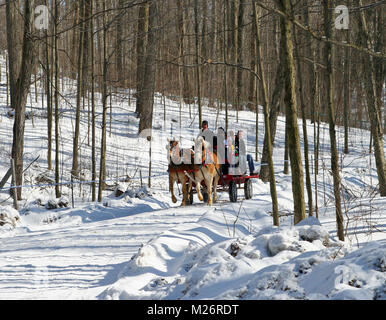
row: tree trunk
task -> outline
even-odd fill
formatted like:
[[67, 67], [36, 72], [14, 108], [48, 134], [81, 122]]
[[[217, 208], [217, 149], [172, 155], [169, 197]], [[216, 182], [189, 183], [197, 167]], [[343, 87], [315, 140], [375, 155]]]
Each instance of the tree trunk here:
[[[296, 224], [305, 218], [304, 185], [304, 180], [302, 160], [300, 148], [300, 142], [298, 129], [297, 116], [296, 87], [295, 70], [293, 52], [293, 40], [291, 23], [288, 18], [281, 18], [282, 37], [284, 37], [285, 59], [284, 65], [285, 81], [285, 94], [286, 116], [288, 123], [288, 140], [290, 160], [292, 179], [292, 190], [294, 202], [294, 224]], [[281, 7], [288, 17], [291, 15], [291, 5], [290, 0], [280, 0]]]
[[143, 110], [143, 88], [145, 84], [144, 78], [145, 80], [146, 58], [146, 43], [148, 28], [149, 13], [148, 10], [149, 3], [147, 2], [140, 5], [138, 15], [137, 45], [136, 49], [137, 51], [137, 63], [136, 86], [136, 112], [139, 118]]
[[[225, 113], [225, 132], [228, 132], [229, 125], [228, 124], [228, 85], [227, 68], [225, 64], [223, 70], [223, 87], [224, 93]], [[226, 65], [227, 59], [227, 55], [228, 53], [226, 39], [226, 34], [224, 31], [223, 42], [223, 56], [224, 62]], [[225, 31], [227, 28], [227, 18], [226, 20], [227, 14], [227, 5], [224, 4], [223, 21], [223, 27]]]
[[[92, 196], [93, 203], [96, 199], [96, 182], [97, 177], [96, 170], [96, 136], [95, 115], [96, 117], [95, 110], [95, 79], [94, 58], [95, 60], [94, 53], [94, 32], [90, 32], [90, 37], [89, 42], [90, 40], [91, 70], [91, 119], [92, 141], [92, 157], [91, 161], [92, 171], [92, 182], [91, 186]], [[89, 23], [90, 29], [91, 30], [94, 30], [94, 24], [92, 18]], [[91, 1], [90, 12], [91, 10], [91, 17], [93, 14], [93, 1]]]
[[[245, 3], [244, 5], [243, 0], [239, 0], [239, 6], [237, 24], [237, 53], [236, 62], [239, 67], [243, 64], [243, 23], [244, 9]], [[236, 83], [237, 87], [236, 90], [236, 107], [237, 113], [236, 122], [238, 122], [238, 113], [240, 109], [241, 101], [241, 97], [242, 89], [243, 85], [242, 78], [243, 73], [241, 68], [237, 68], [237, 76]]]
[[[185, 7], [180, 4], [181, 6], [180, 12], [181, 10], [182, 22], [181, 24], [182, 28], [180, 29], [182, 32], [181, 36], [182, 44], [182, 58], [184, 66], [182, 70], [183, 78], [183, 92], [184, 102], [189, 105], [189, 114], [191, 119], [191, 109], [190, 104], [194, 104], [194, 100], [192, 91], [192, 87], [190, 83], [189, 76], [188, 68], [184, 67], [188, 62], [187, 57], [185, 57], [185, 50], [184, 39], [185, 39], [184, 35], [187, 29], [187, 23], [183, 22], [185, 21], [190, 21], [188, 20], [192, 18], [189, 15], [189, 10], [185, 9], [186, 13], [185, 14], [185, 19], [184, 17], [183, 8]], [[191, 48], [191, 37], [187, 37], [187, 48]], [[179, 3], [181, 0], [178, 0]]]
[[[348, 139], [349, 131], [350, 105], [350, 68], [349, 60], [350, 58], [350, 48], [346, 47], [345, 49], [344, 70], [344, 126], [344, 153], [347, 154], [349, 153]], [[346, 32], [346, 40], [348, 44], [350, 41], [350, 28]], [[347, 0], [347, 7], [350, 7], [350, 0]]]
[[[374, 57], [368, 56], [363, 58], [363, 62], [365, 79], [365, 89], [367, 101], [367, 105], [370, 122], [372, 138], [373, 138], [374, 152], [375, 159], [379, 184], [379, 190], [382, 197], [386, 197], [386, 164], [384, 154], [384, 150], [382, 126], [381, 124], [379, 99], [377, 99], [376, 76], [375, 64]], [[371, 48], [371, 41], [368, 30], [367, 23], [364, 11], [360, 11], [359, 25], [362, 38], [365, 46], [369, 49]], [[357, 5], [361, 6], [363, 1], [357, 0]]]
[[[285, 57], [284, 52], [285, 52], [284, 43], [284, 39], [281, 35], [280, 46], [280, 53], [279, 64], [277, 69], [271, 101], [270, 106], [270, 127], [271, 143], [273, 147], [276, 133], [276, 126], [280, 108], [280, 103], [283, 92], [285, 75], [284, 72], [284, 61]], [[268, 167], [266, 166], [268, 153], [267, 150], [267, 141], [268, 140], [264, 139], [263, 151], [261, 161], [260, 177], [262, 181], [266, 182], [270, 179]]]
[[54, 6], [54, 55], [53, 60], [54, 58], [55, 86], [54, 98], [55, 108], [55, 192], [56, 198], [60, 198], [61, 195], [59, 183], [60, 182], [59, 173], [60, 166], [59, 163], [60, 152], [59, 129], [59, 120], [60, 122], [59, 113], [59, 72], [58, 49], [58, 36], [56, 33], [59, 19], [58, 8], [58, 4], [57, 0], [54, 0], [53, 4]]
[[[258, 92], [257, 79], [254, 74], [250, 74], [248, 102], [249, 110], [254, 110], [256, 118], [255, 119], [255, 161], [258, 161], [258, 145], [259, 145], [258, 141], [259, 119], [259, 115]], [[252, 33], [250, 39], [250, 46], [251, 66], [251, 70], [258, 74], [258, 64], [256, 63], [257, 49], [256, 41], [257, 35], [257, 21], [255, 21], [255, 14], [252, 17]], [[252, 5], [255, 5], [254, 1], [252, 1]]]
[[283, 173], [288, 175], [289, 173], [289, 153], [288, 136], [289, 128], [288, 124], [288, 120], [286, 117], [285, 122], [285, 139], [284, 156], [284, 163], [283, 168], [284, 166]]
[[202, 120], [202, 116], [201, 95], [201, 89], [200, 76], [199, 55], [199, 37], [198, 33], [199, 29], [198, 16], [198, 0], [195, 0], [194, 4], [194, 8], [195, 30], [195, 52], [196, 74], [196, 80], [197, 98], [198, 108], [199, 122], [199, 126], [201, 126]]
[[[326, 67], [326, 78], [327, 98], [329, 121], [330, 148], [331, 156], [331, 167], [333, 176], [335, 203], [336, 217], [338, 237], [340, 241], [344, 241], [344, 237], [343, 218], [341, 206], [340, 186], [340, 176], [338, 162], [338, 154], [336, 142], [335, 125], [334, 85], [333, 72], [333, 50], [331, 42], [326, 42], [324, 56]], [[328, 0], [323, 0], [324, 14], [324, 23], [325, 35], [327, 39], [332, 39], [332, 11]]]
[[308, 200], [308, 211], [309, 209], [308, 215], [311, 216], [313, 215], [313, 207], [311, 179], [310, 173], [309, 156], [309, 147], [308, 140], [307, 125], [305, 111], [306, 107], [305, 103], [304, 88], [301, 74], [306, 71], [302, 68], [300, 61], [299, 54], [299, 44], [294, 29], [295, 49], [297, 68], [297, 74], [299, 93], [300, 105], [301, 109], [302, 121], [303, 136], [304, 152], [305, 168], [306, 174], [306, 185]]
[[[250, 73], [249, 77], [248, 104], [249, 110], [255, 110], [257, 103], [258, 105], [257, 97], [257, 93], [256, 89], [257, 79], [255, 75], [251, 73]], [[251, 70], [255, 72], [256, 73], [258, 72], [257, 68], [256, 59], [256, 31], [257, 33], [256, 27], [256, 23], [252, 17], [252, 33], [250, 39], [250, 55], [251, 59], [250, 66]]]
[[[71, 61], [73, 62], [71, 65], [71, 74], [72, 74], [71, 78], [75, 79], [77, 76], [74, 62], [77, 60], [77, 53], [79, 56], [79, 51], [75, 49], [76, 44], [79, 44], [79, 32], [76, 32], [78, 28], [74, 27], [73, 29], [72, 27], [72, 38], [71, 42], [74, 47], [70, 54], [71, 54]], [[71, 1], [72, 5], [71, 11], [73, 12], [74, 25], [79, 26], [80, 17], [79, 12], [82, 1], [76, 0]]]
[[[106, 144], [107, 134], [106, 136], [107, 128], [107, 76], [108, 68], [107, 45], [107, 40], [106, 33], [107, 35], [106, 17], [106, 13], [104, 11], [103, 15], [103, 69], [102, 92], [102, 124], [100, 160], [99, 182], [98, 195], [98, 202], [102, 202], [102, 192], [105, 188], [106, 170]], [[103, 1], [103, 12], [105, 9], [105, 4]]]
[[[209, 91], [209, 99], [208, 106], [210, 107], [214, 107], [214, 86], [215, 77], [217, 73], [217, 67], [213, 66], [209, 69], [208, 89]], [[210, 58], [215, 56], [216, 54], [217, 32], [217, 25], [215, 19], [212, 19], [211, 24], [211, 29], [209, 37], [210, 44], [209, 55], [210, 53]], [[211, 11], [213, 16], [215, 17], [216, 15], [216, 10], [217, 6], [216, 4], [216, 0], [212, 0], [211, 3]]]
[[[383, 93], [383, 88], [385, 84], [386, 78], [386, 63], [384, 59], [378, 58], [374, 59], [375, 70], [376, 72], [375, 77], [377, 96], [377, 101], [379, 106], [380, 106], [379, 110], [380, 114], [380, 121], [382, 125], [382, 112], [383, 114], [383, 122], [384, 120], [383, 129], [386, 134], [386, 108], [382, 108], [383, 103], [382, 99]], [[375, 40], [375, 51], [380, 53], [386, 44], [386, 40], [384, 30], [384, 26], [386, 14], [385, 10], [378, 10], [374, 15], [374, 23], [376, 27]]]
[[116, 33], [116, 70], [118, 83], [121, 87], [124, 83], [124, 77], [125, 73], [124, 66], [123, 43], [123, 36], [124, 20], [125, 10], [123, 9], [125, 2], [124, 0], [118, 0], [118, 4], [119, 16], [117, 20]]
[[[7, 35], [8, 67], [9, 90], [14, 91], [19, 74], [20, 66], [20, 57], [19, 50], [18, 35], [21, 31], [17, 23], [17, 16], [16, 1], [6, 0], [6, 17], [7, 31]], [[11, 105], [12, 109], [14, 107]]]
[[184, 66], [183, 68], [184, 60], [183, 56], [184, 50], [184, 44], [183, 46], [184, 38], [184, 25], [182, 7], [181, 0], [177, 0], [177, 21], [176, 25], [177, 29], [177, 34], [179, 49], [179, 65], [178, 69], [179, 89], [179, 122], [180, 130], [181, 132], [182, 112], [183, 92], [184, 85], [183, 72]]
[[139, 133], [146, 129], [150, 129], [150, 131], [152, 127], [153, 115], [154, 93], [155, 81], [155, 70], [156, 72], [155, 62], [157, 51], [157, 46], [158, 42], [157, 37], [156, 23], [157, 5], [156, 1], [149, 1], [149, 21], [148, 42], [146, 50], [146, 55], [145, 72], [144, 77], [146, 80], [144, 83], [142, 99], [143, 97], [143, 112], [141, 113], [139, 125]]
[[[49, 56], [49, 51], [48, 46], [49, 48], [48, 40], [49, 42], [48, 36], [47, 29], [45, 32], [46, 39], [45, 37], [46, 44], [45, 42], [45, 54], [46, 64], [45, 68], [46, 74], [46, 87], [47, 109], [47, 137], [48, 139], [47, 154], [48, 170], [52, 170], [52, 124], [53, 110], [51, 102], [51, 82]], [[48, 3], [48, 1], [46, 1], [46, 6]]]
[[[313, 66], [313, 61], [306, 63], [306, 74], [309, 78], [309, 86], [307, 86], [308, 90], [306, 90], [309, 99], [308, 99], [311, 122], [312, 124], [315, 120], [315, 112], [314, 97], [316, 88], [314, 86], [314, 78], [315, 76]], [[312, 36], [308, 33], [304, 33], [305, 45], [305, 55], [307, 58], [312, 60], [313, 55], [312, 40]], [[302, 7], [303, 5], [303, 10], [304, 22], [306, 26], [310, 26], [310, 21], [309, 11], [308, 0], [303, 0]], [[307, 105], [307, 98], [305, 101]]]
[[[10, 86], [11, 105], [15, 112], [13, 131], [12, 158], [14, 159], [15, 167], [15, 185], [21, 186], [23, 181], [23, 162], [24, 140], [25, 116], [25, 107], [30, 86], [31, 76], [33, 67], [34, 53], [34, 43], [32, 39], [32, 33], [33, 5], [30, 0], [25, 0], [24, 5], [24, 28], [22, 50], [22, 57], [20, 70], [17, 74], [17, 78], [15, 78], [15, 63], [17, 58], [13, 49], [16, 44], [14, 42], [15, 40], [10, 33], [15, 26], [14, 16], [7, 16], [7, 41], [9, 56], [9, 67], [11, 79], [12, 78]], [[13, 5], [10, 0], [6, 0], [6, 6], [7, 14], [11, 11]], [[18, 199], [21, 200], [22, 189], [18, 187], [17, 192]]]
[[79, 44], [78, 48], [77, 81], [76, 108], [75, 129], [73, 141], [73, 157], [71, 174], [74, 178], [79, 176], [79, 161], [78, 157], [79, 145], [80, 125], [81, 103], [81, 99], [83, 95], [83, 70], [83, 63], [84, 41], [84, 35], [85, 31], [84, 22], [84, 0], [80, 0], [79, 7], [79, 20], [81, 21], [79, 27]]
[[311, 98], [313, 101], [312, 103], [314, 119], [313, 125], [314, 139], [314, 174], [315, 196], [315, 214], [317, 219], [319, 218], [318, 215], [318, 185], [317, 180], [319, 169], [319, 159], [320, 129], [319, 102], [318, 95], [319, 97], [320, 91], [317, 86], [318, 80], [318, 76], [316, 72], [315, 54], [313, 54], [313, 71], [314, 77], [313, 75], [312, 92], [313, 94]]
[[[269, 102], [264, 70], [263, 66], [262, 59], [260, 40], [260, 35], [259, 28], [256, 24], [256, 37], [257, 58], [259, 66], [260, 76], [262, 89], [263, 93], [264, 109], [265, 133], [266, 138], [268, 143], [267, 145], [268, 153], [268, 164], [270, 176], [270, 191], [272, 203], [273, 223], [275, 226], [279, 226], [278, 206], [277, 197], [276, 185], [274, 173], [274, 169], [272, 157], [272, 150], [270, 133], [269, 112]], [[260, 9], [254, 1], [253, 9], [254, 13], [254, 20], [257, 24], [260, 11]]]
[[[237, 64], [237, 56], [238, 50], [237, 46], [238, 32], [238, 13], [237, 15], [238, 8], [237, 4], [239, 0], [233, 0], [229, 2], [229, 8], [228, 15], [229, 23], [228, 27], [230, 31], [229, 34], [229, 48], [228, 52], [230, 56], [230, 62], [233, 64]], [[238, 108], [236, 100], [237, 81], [233, 81], [237, 78], [237, 68], [230, 68], [230, 79], [232, 79], [232, 84], [231, 91], [232, 93], [231, 100], [233, 108], [237, 107], [236, 108], [236, 121], [238, 121]]]

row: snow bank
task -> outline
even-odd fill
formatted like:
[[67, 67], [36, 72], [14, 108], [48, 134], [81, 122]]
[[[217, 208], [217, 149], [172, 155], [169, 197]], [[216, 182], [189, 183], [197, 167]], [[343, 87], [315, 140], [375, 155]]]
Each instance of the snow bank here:
[[50, 229], [74, 226], [78, 226], [87, 223], [96, 222], [118, 218], [122, 218], [140, 213], [149, 212], [169, 208], [169, 197], [159, 193], [151, 191], [147, 188], [130, 188], [126, 186], [123, 194], [116, 198], [115, 190], [110, 196], [104, 198], [103, 203], [91, 203], [93, 204], [75, 202], [75, 207], [72, 208], [70, 200], [65, 195], [58, 199], [49, 194], [41, 194], [33, 193], [25, 206], [21, 212], [21, 217], [22, 225], [30, 230], [37, 230], [41, 228]]
[[[206, 213], [195, 223], [191, 223], [165, 232], [140, 248], [121, 272], [116, 282], [102, 293], [98, 298], [107, 299], [148, 299], [177, 298], [181, 295], [188, 295], [188, 291], [195, 290], [183, 284], [190, 283], [198, 285], [198, 279], [207, 273], [204, 266], [203, 270], [196, 268], [199, 260], [199, 265], [217, 263], [231, 255], [227, 250], [231, 242], [228, 236], [230, 225], [226, 222], [236, 218], [230, 214], [209, 208]], [[245, 237], [248, 233], [246, 228], [239, 223], [233, 228], [236, 236]], [[218, 244], [218, 248], [212, 248], [213, 244]]]
[[379, 299], [386, 300], [386, 240], [372, 242], [363, 247], [348, 254], [344, 258], [328, 263], [322, 263], [316, 267], [300, 281], [305, 293], [310, 297], [320, 298], [321, 297], [331, 299]]
[[140, 248], [121, 272], [116, 282], [105, 290], [99, 297], [103, 299], [386, 299], [386, 241], [371, 243], [359, 250], [354, 250], [343, 243], [329, 238], [326, 230], [314, 219], [310, 218], [293, 227], [264, 227], [254, 235], [248, 234], [242, 226], [238, 226], [238, 238], [227, 237], [228, 226], [223, 215], [218, 210], [212, 210], [196, 223], [181, 229], [169, 230]]
[[17, 225], [20, 221], [20, 216], [18, 211], [13, 208], [9, 206], [1, 207], [0, 205], [0, 231], [3, 230], [8, 230], [16, 227]]

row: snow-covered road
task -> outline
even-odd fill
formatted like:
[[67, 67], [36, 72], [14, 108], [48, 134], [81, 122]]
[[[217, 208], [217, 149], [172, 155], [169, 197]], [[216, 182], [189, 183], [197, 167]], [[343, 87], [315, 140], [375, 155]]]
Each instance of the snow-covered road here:
[[[25, 233], [18, 234], [12, 237], [0, 238], [0, 299], [68, 299], [93, 298], [106, 286], [116, 281], [116, 274], [122, 267], [138, 250], [140, 246], [161, 233], [178, 225], [197, 221], [204, 211], [209, 209], [199, 205], [191, 207], [162, 209], [143, 213], [137, 213], [125, 217], [109, 219], [74, 225], [56, 227], [48, 226], [44, 229], [30, 230], [24, 229]], [[124, 208], [114, 208], [115, 214], [120, 210], [124, 212]], [[107, 212], [109, 208], [102, 208], [103, 214]], [[93, 211], [94, 216], [98, 213]], [[77, 210], [77, 214], [82, 214]]]

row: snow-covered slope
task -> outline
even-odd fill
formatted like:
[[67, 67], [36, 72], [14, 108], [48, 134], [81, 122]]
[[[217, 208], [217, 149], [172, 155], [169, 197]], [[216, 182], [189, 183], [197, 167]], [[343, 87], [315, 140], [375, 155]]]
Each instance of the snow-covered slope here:
[[[25, 186], [19, 216], [11, 208], [12, 202], [7, 189], [0, 191], [0, 213], [14, 218], [13, 223], [0, 224], [0, 299], [386, 299], [386, 261], [386, 201], [376, 195], [377, 176], [373, 156], [368, 154], [369, 131], [352, 129], [350, 136], [350, 154], [341, 157], [344, 215], [346, 230], [346, 243], [336, 241], [336, 228], [329, 155], [328, 126], [321, 124], [321, 163], [318, 178], [319, 221], [310, 218], [293, 227], [291, 176], [283, 174], [285, 118], [279, 116], [274, 154], [279, 204], [282, 215], [279, 228], [272, 226], [269, 185], [258, 180], [253, 182], [254, 194], [252, 200], [245, 200], [241, 191], [238, 203], [230, 203], [226, 193], [220, 193], [220, 200], [211, 208], [194, 198], [194, 206], [178, 207], [182, 197], [177, 190], [178, 204], [172, 204], [168, 189], [166, 139], [173, 136], [180, 138], [183, 146], [190, 146], [198, 131], [197, 107], [191, 106], [191, 118], [188, 106], [183, 105], [180, 124], [179, 103], [171, 99], [155, 97], [154, 141], [152, 145], [151, 188], [147, 187], [149, 143], [137, 136], [138, 121], [134, 116], [135, 100], [126, 90], [113, 95], [111, 124], [108, 128], [107, 169], [110, 189], [105, 191], [102, 203], [91, 203], [90, 184], [62, 185], [63, 200], [69, 206], [50, 210], [46, 208], [54, 201], [53, 173], [47, 170], [47, 124], [40, 86], [36, 103], [34, 86], [26, 109], [35, 115], [26, 122], [25, 141], [25, 166], [40, 157], [25, 173]], [[75, 87], [71, 81], [65, 80], [63, 85], [66, 101], [62, 101], [61, 134], [61, 181], [70, 182]], [[7, 114], [5, 86], [0, 86], [0, 179], [8, 171], [13, 121]], [[91, 152], [86, 102], [82, 115], [81, 148], [81, 170], [86, 181], [91, 178]], [[248, 111], [240, 111], [238, 124], [234, 112], [230, 112], [230, 122], [234, 130], [243, 129], [248, 132], [248, 153], [254, 154], [255, 138], [255, 115]], [[224, 112], [204, 107], [204, 116], [212, 128], [224, 126]], [[116, 181], [130, 175], [131, 181], [122, 183], [125, 193], [118, 197], [113, 196]], [[259, 151], [263, 144], [264, 126], [261, 116], [259, 122]], [[313, 149], [313, 125], [307, 122], [311, 153]], [[343, 146], [343, 131], [338, 127], [339, 148]], [[4, 60], [0, 55], [0, 63], [4, 80]], [[98, 124], [97, 145], [100, 145], [100, 128]], [[101, 119], [99, 99], [97, 122]], [[141, 188], [140, 173], [143, 179]]]

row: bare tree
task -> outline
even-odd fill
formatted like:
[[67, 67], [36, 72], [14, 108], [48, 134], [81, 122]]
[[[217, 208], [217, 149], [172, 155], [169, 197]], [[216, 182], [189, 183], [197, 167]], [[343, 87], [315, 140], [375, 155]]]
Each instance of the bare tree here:
[[124, 23], [125, 9], [123, 9], [125, 2], [125, 0], [118, 0], [118, 12], [119, 10], [118, 17], [116, 27], [116, 72], [118, 76], [118, 83], [122, 86], [123, 84], [125, 72], [124, 71], [124, 58], [123, 37]]
[[311, 216], [313, 215], [313, 204], [312, 189], [310, 172], [309, 155], [309, 147], [308, 138], [306, 117], [305, 92], [303, 83], [301, 74], [302, 75], [305, 71], [300, 62], [299, 49], [299, 45], [298, 38], [294, 30], [295, 48], [296, 59], [299, 96], [300, 105], [302, 120], [303, 139], [304, 149], [304, 155], [306, 178], [306, 185], [308, 200], [308, 215]]
[[[49, 31], [45, 30], [45, 58], [46, 88], [47, 110], [47, 135], [48, 141], [47, 150], [47, 154], [48, 170], [52, 170], [52, 126], [53, 110], [51, 102], [52, 102], [51, 95], [51, 86], [52, 88], [51, 79], [51, 71], [49, 58], [49, 43], [48, 32]], [[48, 7], [48, 0], [46, 0], [46, 4]]]
[[54, 8], [54, 32], [55, 36], [54, 37], [54, 58], [53, 56], [54, 61], [55, 85], [54, 90], [55, 90], [54, 94], [55, 114], [55, 194], [58, 199], [61, 195], [59, 184], [60, 179], [59, 178], [59, 162], [60, 152], [59, 129], [59, 120], [60, 122], [59, 113], [59, 68], [58, 45], [58, 39], [57, 30], [59, 18], [59, 14], [58, 1], [54, 0], [53, 4]]
[[85, 23], [83, 22], [85, 18], [85, 5], [84, 0], [80, 0], [79, 5], [80, 6], [79, 11], [80, 26], [79, 27], [79, 41], [78, 52], [77, 75], [77, 84], [76, 105], [75, 128], [74, 136], [73, 141], [73, 157], [71, 174], [76, 178], [79, 174], [79, 161], [78, 157], [79, 145], [80, 125], [81, 107], [81, 99], [83, 95], [84, 80], [83, 75], [84, 71], [83, 64], [84, 60], [83, 57], [84, 53]]
[[[15, 111], [13, 131], [12, 156], [15, 164], [15, 184], [21, 187], [23, 178], [23, 162], [24, 140], [25, 116], [25, 109], [27, 97], [29, 91], [34, 59], [34, 44], [32, 26], [33, 22], [32, 5], [32, 1], [25, 0], [23, 4], [24, 9], [23, 12], [24, 25], [21, 60], [20, 69], [17, 71], [17, 54], [15, 51], [15, 39], [12, 34], [16, 27], [15, 20], [15, 15], [11, 12], [15, 10], [14, 6], [16, 5], [14, 1], [6, 0], [7, 22], [7, 41], [9, 58], [10, 82], [10, 86], [11, 106]], [[18, 199], [21, 200], [22, 189], [18, 188], [17, 193]]]
[[[270, 103], [270, 113], [269, 117], [270, 121], [270, 129], [271, 143], [273, 146], [276, 134], [277, 119], [279, 114], [280, 108], [280, 103], [282, 98], [284, 86], [284, 81], [285, 77], [283, 64], [285, 60], [284, 39], [285, 38], [281, 37], [280, 42], [280, 56], [276, 74], [274, 82], [274, 87]], [[269, 174], [269, 168], [265, 165], [267, 162], [268, 153], [266, 136], [264, 139], [263, 150], [261, 161], [260, 177], [262, 181], [268, 181], [270, 177]]]
[[[244, 10], [245, 4], [243, 0], [239, 0], [238, 14], [237, 25], [237, 55], [236, 62], [239, 67], [243, 64], [243, 24]], [[236, 111], [237, 113], [236, 120], [238, 123], [238, 111], [240, 110], [242, 90], [243, 85], [242, 80], [243, 71], [241, 68], [237, 68], [236, 89]]]
[[200, 71], [199, 58], [200, 52], [199, 43], [199, 35], [198, 30], [199, 32], [198, 11], [198, 0], [194, 0], [194, 10], [195, 32], [195, 48], [196, 78], [197, 100], [198, 107], [199, 121], [199, 125], [201, 125], [202, 119], [202, 113], [201, 96], [201, 92]]
[[[384, 153], [383, 134], [380, 113], [380, 101], [377, 97], [375, 57], [368, 55], [366, 56], [362, 56], [363, 66], [365, 78], [365, 89], [367, 101], [367, 105], [370, 122], [372, 139], [373, 139], [374, 150], [379, 184], [380, 195], [385, 198], [386, 194], [386, 165]], [[367, 20], [364, 12], [362, 10], [360, 13], [359, 25], [361, 37], [364, 44], [368, 49], [371, 49], [372, 40], [369, 33]], [[362, 0], [355, 0], [358, 6], [362, 5]]]
[[[273, 219], [273, 223], [275, 226], [279, 226], [278, 203], [277, 198], [276, 183], [274, 173], [274, 169], [272, 157], [272, 149], [270, 133], [269, 112], [269, 102], [264, 69], [262, 61], [261, 51], [259, 26], [256, 25], [256, 47], [257, 57], [259, 68], [260, 80], [262, 88], [263, 94], [264, 111], [265, 133], [267, 143], [268, 157], [268, 164], [270, 176], [270, 189], [272, 204]], [[254, 22], [257, 24], [259, 20], [259, 15], [260, 9], [254, 0], [253, 6], [254, 18]]]
[[286, 116], [288, 123], [288, 140], [290, 160], [292, 180], [292, 190], [294, 202], [294, 224], [296, 224], [305, 218], [304, 185], [304, 178], [302, 160], [300, 148], [300, 141], [297, 123], [296, 81], [296, 77], [293, 53], [293, 43], [292, 26], [289, 18], [291, 15], [291, 4], [290, 0], [280, 0], [279, 3], [286, 14], [286, 17], [281, 18], [281, 24], [282, 36], [284, 40], [285, 60], [283, 67], [284, 67], [285, 79], [285, 95], [284, 100], [286, 107]]
[[[349, 153], [349, 144], [348, 142], [349, 130], [350, 106], [351, 99], [350, 98], [350, 64], [349, 62], [351, 50], [346, 47], [344, 53], [345, 57], [344, 58], [344, 74], [345, 78], [344, 83], [344, 153], [347, 154]], [[349, 44], [350, 40], [350, 28], [345, 32], [346, 40]], [[347, 7], [351, 6], [350, 5], [350, 0], [346, 1]]]
[[143, 92], [142, 96], [143, 102], [143, 108], [140, 116], [139, 129], [139, 133], [146, 129], [152, 129], [153, 111], [154, 97], [155, 75], [155, 69], [156, 56], [157, 52], [156, 47], [158, 43], [157, 36], [158, 33], [156, 24], [157, 8], [157, 1], [149, 1], [149, 24], [148, 39], [146, 51], [145, 69], [144, 78], [147, 81], [144, 81]]
[[[90, 70], [91, 76], [91, 115], [92, 147], [91, 145], [92, 151], [91, 160], [92, 182], [91, 186], [92, 196], [93, 203], [96, 199], [96, 180], [97, 176], [96, 169], [96, 128], [95, 119], [96, 115], [95, 100], [95, 69], [94, 65], [95, 61], [94, 46], [94, 20], [90, 18], [89, 25], [91, 31], [89, 35], [90, 35], [90, 40], [89, 38], [90, 44], [91, 66]], [[91, 17], [94, 11], [93, 0], [92, 0], [90, 5]]]
[[137, 59], [136, 88], [136, 112], [139, 117], [142, 113], [143, 105], [143, 92], [145, 71], [146, 55], [146, 44], [148, 28], [148, 18], [149, 20], [148, 11], [148, 2], [140, 4], [138, 11], [138, 19], [137, 42], [136, 52], [137, 54]]
[[[333, 48], [331, 43], [327, 42], [325, 45], [324, 56], [326, 67], [325, 77], [327, 88], [327, 97], [329, 121], [330, 148], [331, 156], [331, 166], [333, 177], [334, 191], [337, 227], [338, 236], [339, 240], [344, 241], [343, 214], [342, 216], [340, 189], [341, 185], [338, 161], [338, 154], [336, 141], [335, 124], [335, 113], [334, 94], [333, 63]], [[332, 18], [331, 8], [328, 0], [323, 0], [324, 16], [324, 27], [326, 38], [331, 40], [332, 36]]]
[[98, 202], [102, 202], [102, 193], [105, 188], [106, 170], [106, 160], [107, 138], [106, 134], [107, 130], [107, 100], [108, 96], [107, 87], [108, 60], [107, 47], [107, 31], [108, 27], [106, 21], [105, 2], [103, 2], [103, 57], [103, 62], [102, 97], [102, 122], [101, 145], [100, 160], [99, 179], [98, 198]]

